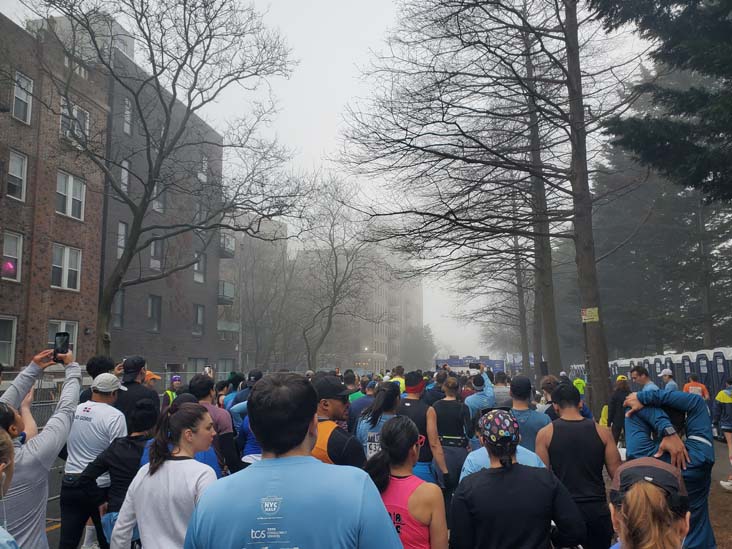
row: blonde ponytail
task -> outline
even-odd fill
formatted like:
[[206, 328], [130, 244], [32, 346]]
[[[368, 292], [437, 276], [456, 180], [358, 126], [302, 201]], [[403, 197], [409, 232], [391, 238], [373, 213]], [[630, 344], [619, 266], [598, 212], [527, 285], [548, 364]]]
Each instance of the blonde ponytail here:
[[681, 549], [683, 541], [680, 537], [676, 522], [683, 519], [672, 511], [668, 504], [665, 492], [660, 488], [648, 482], [641, 481], [633, 485], [624, 496], [622, 505], [620, 509], [620, 538], [623, 549]]

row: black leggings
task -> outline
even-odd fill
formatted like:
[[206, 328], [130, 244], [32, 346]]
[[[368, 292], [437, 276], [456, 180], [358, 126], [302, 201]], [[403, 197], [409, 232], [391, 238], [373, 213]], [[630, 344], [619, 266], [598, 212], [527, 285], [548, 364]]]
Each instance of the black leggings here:
[[95, 497], [87, 491], [82, 489], [73, 482], [64, 481], [61, 488], [60, 501], [61, 523], [59, 549], [77, 549], [85, 528], [87, 520], [91, 518], [94, 524], [100, 549], [109, 549], [109, 545], [103, 532], [98, 507], [104, 500], [104, 490], [99, 490]]

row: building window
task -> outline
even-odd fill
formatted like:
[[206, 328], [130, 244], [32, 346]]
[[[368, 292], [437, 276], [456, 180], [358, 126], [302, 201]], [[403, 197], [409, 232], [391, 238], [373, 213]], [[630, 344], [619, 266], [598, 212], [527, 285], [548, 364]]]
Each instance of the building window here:
[[124, 115], [123, 130], [126, 135], [131, 135], [132, 127], [132, 106], [131, 102], [128, 98], [124, 98]]
[[58, 244], [53, 244], [52, 251], [52, 275], [51, 286], [55, 288], [74, 290], [79, 290], [80, 282], [81, 256], [81, 250]]
[[153, 191], [152, 202], [152, 209], [159, 213], [163, 213], [165, 209], [165, 199], [164, 194], [159, 188], [159, 184], [155, 183]]
[[15, 347], [17, 320], [15, 317], [7, 316], [0, 316], [0, 364], [14, 366], [15, 362]]
[[201, 335], [204, 333], [205, 313], [205, 307], [202, 305], [194, 305], [194, 324], [192, 332], [195, 335]]
[[15, 72], [15, 78], [13, 112], [13, 117], [27, 124], [30, 124], [31, 119], [33, 84], [33, 80], [19, 72]]
[[120, 167], [121, 171], [120, 172], [120, 186], [123, 192], [127, 193], [129, 189], [129, 163], [127, 160], [123, 160]]
[[27, 169], [27, 157], [20, 153], [10, 150], [9, 155], [7, 189], [7, 195], [13, 198], [21, 201], [25, 200], [26, 179]]
[[127, 241], [128, 231], [128, 224], [122, 221], [118, 222], [117, 241], [117, 258], [120, 259], [125, 251]]
[[[150, 268], [154, 270], [161, 270], [161, 267], [163, 255], [163, 250], [164, 248], [162, 240], [153, 240], [150, 245]], [[159, 235], [153, 235], [153, 238], [157, 238]]]
[[152, 295], [148, 295], [148, 307], [147, 314], [149, 322], [149, 329], [154, 332], [159, 332], [161, 327], [162, 298], [160, 296]]
[[208, 159], [206, 155], [202, 156], [200, 168], [198, 175], [199, 182], [205, 183], [207, 182], [208, 174]]
[[200, 283], [205, 283], [206, 259], [206, 255], [200, 252], [196, 254], [196, 262], [194, 265], [194, 281]]
[[198, 358], [194, 357], [192, 358], [188, 358], [187, 363], [187, 369], [190, 371], [194, 371], [198, 372], [202, 371], [206, 366], [208, 362], [208, 358]]
[[69, 105], [65, 98], [62, 98], [61, 105], [61, 135], [80, 145], [85, 145], [89, 135], [90, 118], [89, 112], [76, 105]]
[[60, 320], [50, 320], [48, 323], [48, 347], [53, 348], [55, 344], [55, 334], [59, 332], [65, 332], [69, 333], [69, 347], [72, 351], [76, 348], [78, 328], [78, 324], [76, 321]]
[[234, 371], [235, 364], [234, 359], [218, 359], [217, 364], [217, 372], [230, 372]]
[[122, 328], [124, 324], [124, 304], [125, 290], [118, 290], [116, 294], [112, 304], [111, 319], [111, 326], [114, 328]]
[[76, 60], [72, 59], [69, 55], [65, 55], [64, 59], [64, 63], [65, 67], [70, 68], [74, 71], [73, 72], [84, 79], [88, 79], [88, 70], [83, 64]]
[[3, 250], [1, 272], [1, 279], [19, 282], [21, 281], [22, 247], [23, 237], [19, 234], [5, 231], [3, 237]]
[[84, 180], [65, 172], [59, 171], [57, 175], [56, 206], [56, 212], [79, 220], [83, 220], [84, 213], [85, 193], [85, 184]]

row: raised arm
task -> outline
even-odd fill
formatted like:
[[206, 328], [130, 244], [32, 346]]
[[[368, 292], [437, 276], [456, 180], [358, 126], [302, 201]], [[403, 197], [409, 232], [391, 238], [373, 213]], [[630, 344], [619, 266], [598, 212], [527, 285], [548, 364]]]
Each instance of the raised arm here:
[[0, 398], [0, 402], [6, 403], [14, 408], [19, 409], [23, 400], [30, 390], [35, 382], [42, 377], [44, 369], [53, 364], [53, 350], [47, 349], [34, 356], [33, 361], [16, 376], [11, 385]]
[[[66, 363], [65, 377], [59, 401], [53, 414], [49, 419], [41, 432], [26, 443], [26, 449], [42, 463], [46, 471], [50, 470], [59, 452], [66, 442], [72, 425], [74, 413], [79, 399], [81, 384], [81, 370], [79, 365], [75, 362]], [[65, 355], [58, 355], [71, 362], [74, 357], [69, 353]]]

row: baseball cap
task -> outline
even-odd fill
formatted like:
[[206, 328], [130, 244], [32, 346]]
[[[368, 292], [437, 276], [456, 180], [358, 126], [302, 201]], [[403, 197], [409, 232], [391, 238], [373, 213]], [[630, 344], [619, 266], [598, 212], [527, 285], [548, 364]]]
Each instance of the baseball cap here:
[[567, 373], [565, 372], [567, 371], [561, 371], [559, 375], [561, 377], [568, 377]]
[[315, 374], [316, 373], [312, 370], [308, 370], [305, 372], [305, 376], [309, 378], [312, 378]]
[[407, 393], [418, 393], [423, 390], [425, 385], [425, 381], [422, 376], [417, 372], [408, 372], [405, 376], [405, 387]]
[[519, 423], [509, 411], [501, 410], [491, 410], [482, 416], [479, 421], [479, 428], [486, 445], [496, 447], [504, 447], [517, 446], [520, 441], [520, 436]]
[[181, 382], [182, 380], [181, 376], [179, 375], [173, 375], [171, 378], [171, 382]]
[[525, 400], [531, 397], [531, 381], [527, 376], [519, 375], [514, 377], [511, 381], [510, 388], [511, 394], [515, 397], [519, 399]]
[[161, 378], [160, 376], [151, 371], [147, 371], [145, 377], [145, 381], [147, 382], [151, 380], [160, 380]]
[[126, 357], [123, 363], [123, 382], [133, 382], [141, 370], [146, 367], [146, 362], [144, 358], [139, 356]]
[[367, 384], [366, 388], [369, 389], [373, 389], [377, 386], [377, 382], [375, 381], [371, 381]]
[[624, 375], [621, 374], [616, 377], [616, 381], [628, 381], [628, 377]]
[[661, 371], [658, 377], [669, 376], [673, 376], [673, 371], [670, 369], [666, 368]]
[[351, 391], [342, 383], [338, 377], [331, 375], [325, 375], [313, 379], [312, 383], [320, 400], [325, 399], [338, 399], [350, 395]]
[[635, 483], [642, 481], [648, 482], [665, 491], [669, 505], [672, 511], [682, 517], [689, 509], [689, 498], [680, 470], [660, 460], [650, 457], [645, 457], [632, 460], [620, 466], [613, 478], [610, 489], [610, 499], [613, 504], [620, 505], [624, 496]]
[[251, 370], [247, 378], [247, 382], [252, 385], [259, 381], [263, 376], [262, 372], [259, 370]]
[[91, 386], [92, 390], [101, 393], [111, 393], [118, 390], [127, 391], [127, 388], [121, 384], [120, 380], [113, 374], [109, 373], [103, 373], [94, 378]]

